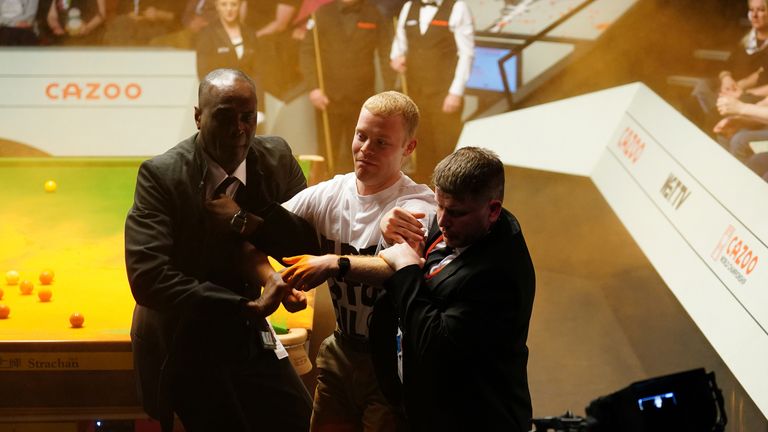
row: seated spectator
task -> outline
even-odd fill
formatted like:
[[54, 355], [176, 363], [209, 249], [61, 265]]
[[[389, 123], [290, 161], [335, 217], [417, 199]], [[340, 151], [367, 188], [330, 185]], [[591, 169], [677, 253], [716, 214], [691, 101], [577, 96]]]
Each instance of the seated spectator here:
[[763, 180], [768, 181], [768, 152], [764, 152], [762, 153], [758, 153], [754, 155], [747, 161], [747, 165], [750, 169], [763, 178]]
[[38, 39], [34, 29], [35, 18], [38, 7], [38, 0], [0, 0], [0, 46], [26, 46], [38, 44]]
[[65, 45], [95, 45], [101, 43], [102, 32], [106, 14], [105, 0], [53, 0], [50, 6], [47, 17], [47, 23], [54, 37], [53, 43]]
[[748, 15], [752, 29], [742, 40], [739, 48], [733, 51], [726, 70], [720, 71], [717, 81], [707, 80], [700, 82], [693, 91], [693, 95], [698, 101], [705, 117], [699, 120], [707, 130], [717, 119], [716, 102], [718, 95], [726, 95], [739, 98], [746, 102], [755, 102], [768, 95], [768, 73], [764, 73], [768, 68], [768, 12], [768, 5], [765, 0], [748, 0], [749, 10]]
[[180, 23], [182, 7], [175, 0], [135, 0], [131, 1], [123, 0], [118, 4], [117, 15], [109, 24], [104, 36], [104, 44], [115, 46], [139, 46], [148, 45], [152, 39], [166, 35], [178, 29]]
[[754, 104], [743, 102], [734, 96], [722, 95], [717, 99], [717, 106], [719, 113], [725, 117], [717, 124], [713, 130], [718, 136], [718, 140], [731, 154], [744, 163], [754, 154], [749, 142], [768, 140], [768, 97]]

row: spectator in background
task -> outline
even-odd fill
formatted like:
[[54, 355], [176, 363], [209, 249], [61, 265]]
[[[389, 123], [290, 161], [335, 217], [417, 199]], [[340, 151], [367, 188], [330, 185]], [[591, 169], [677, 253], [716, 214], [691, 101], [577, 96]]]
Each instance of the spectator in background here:
[[463, 93], [470, 74], [474, 52], [474, 32], [472, 16], [466, 2], [462, 0], [438, 0], [427, 4], [420, 0], [406, 2], [400, 14], [390, 56], [392, 69], [405, 74], [408, 93], [421, 109], [422, 119], [417, 137], [420, 144], [416, 154], [416, 172], [414, 178], [418, 181], [427, 183], [437, 162], [454, 150], [462, 128]]
[[700, 82], [693, 91], [693, 95], [698, 101], [704, 117], [698, 120], [704, 129], [708, 130], [718, 119], [716, 105], [718, 95], [725, 95], [739, 98], [746, 102], [756, 102], [768, 95], [768, 72], [768, 55], [768, 5], [765, 0], [748, 0], [748, 16], [752, 28], [742, 41], [739, 47], [733, 50], [726, 69], [720, 72], [717, 81], [707, 80]]
[[294, 27], [292, 33], [293, 38], [300, 41], [304, 39], [308, 30], [308, 22], [311, 15], [322, 5], [332, 2], [333, 0], [302, 0], [301, 5], [293, 20]]
[[0, 46], [10, 46], [14, 45], [21, 46], [37, 45], [38, 39], [34, 29], [35, 19], [38, 7], [38, 0], [0, 0]]
[[747, 162], [747, 166], [753, 171], [763, 178], [763, 180], [768, 181], [768, 152], [764, 152], [753, 155]]
[[258, 50], [260, 57], [270, 60], [258, 63], [259, 72], [265, 91], [287, 102], [298, 95], [297, 87], [301, 82], [301, 76], [298, 69], [298, 51], [299, 41], [292, 37], [292, 23], [299, 9], [301, 0], [249, 0], [246, 21], [246, 28], [250, 31], [254, 31], [258, 41]]
[[376, 0], [376, 4], [383, 16], [387, 19], [392, 20], [401, 10], [406, 0]]
[[179, 6], [178, 2], [171, 0], [135, 0], [131, 1], [123, 0], [118, 4], [117, 15], [109, 24], [104, 37], [104, 44], [115, 46], [130, 46], [150, 44], [153, 39], [167, 35], [179, 28], [181, 14], [184, 5]]
[[196, 42], [198, 78], [201, 79], [214, 69], [225, 68], [238, 69], [245, 73], [257, 82], [257, 97], [259, 104], [259, 112], [263, 114], [263, 93], [260, 89], [254, 68], [256, 63], [255, 51], [256, 41], [254, 34], [245, 30], [241, 23], [242, 0], [216, 0], [210, 3], [214, 3], [217, 15], [215, 20], [211, 22], [201, 30]]
[[[182, 25], [191, 32], [197, 34], [211, 23], [215, 22], [219, 17], [214, 0], [188, 0], [182, 18]], [[241, 16], [243, 16], [242, 11], [241, 12]]]
[[[755, 154], [750, 144], [754, 141], [768, 141], [768, 97], [754, 104], [746, 103], [733, 96], [722, 95], [717, 99], [717, 107], [720, 114], [725, 116], [715, 127], [714, 132], [719, 135], [721, 144], [740, 161], [751, 167], [750, 161]], [[762, 176], [765, 172], [759, 172], [758, 168], [757, 173]]]
[[[180, 49], [192, 49], [196, 48], [198, 37], [201, 31], [211, 24], [218, 21], [219, 17], [216, 9], [215, 0], [187, 0], [186, 5], [181, 16], [181, 28], [177, 31], [155, 37], [149, 43], [154, 46], [163, 46], [174, 47]], [[241, 0], [241, 6], [239, 15], [241, 18], [245, 16], [245, 2]]]
[[[331, 145], [334, 157], [334, 165], [336, 173], [346, 173], [353, 170], [352, 158], [349, 153], [349, 144], [352, 140], [356, 121], [359, 115], [359, 108], [368, 97], [375, 92], [375, 54], [379, 56], [381, 65], [386, 65], [392, 38], [392, 23], [381, 16], [377, 8], [367, 0], [337, 0], [320, 7], [315, 14], [316, 21], [309, 23], [312, 32], [318, 32], [319, 53], [315, 49], [314, 38], [311, 33], [302, 41], [300, 56], [301, 71], [310, 90], [309, 98], [315, 109], [327, 112], [329, 123]], [[320, 88], [316, 58], [319, 54], [323, 67], [324, 88]], [[392, 88], [394, 75], [385, 67], [384, 88]], [[318, 142], [324, 143], [324, 139], [320, 125]], [[325, 145], [320, 151], [325, 154]]]
[[47, 23], [55, 38], [54, 43], [68, 45], [92, 45], [101, 43], [102, 28], [106, 15], [106, 9], [105, 0], [54, 0], [50, 6], [47, 17]]

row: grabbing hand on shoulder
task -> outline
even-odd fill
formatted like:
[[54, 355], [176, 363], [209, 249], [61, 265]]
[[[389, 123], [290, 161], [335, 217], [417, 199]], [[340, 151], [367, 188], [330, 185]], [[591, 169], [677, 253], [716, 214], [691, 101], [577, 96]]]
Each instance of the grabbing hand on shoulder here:
[[387, 244], [408, 243], [412, 247], [416, 247], [418, 243], [424, 240], [424, 225], [418, 220], [425, 217], [425, 213], [421, 213], [411, 212], [400, 207], [394, 207], [383, 216], [380, 221], [380, 229], [383, 237]]
[[217, 221], [217, 225], [228, 226], [232, 216], [240, 210], [239, 205], [231, 198], [225, 195], [221, 195], [205, 202], [205, 206], [210, 215]]

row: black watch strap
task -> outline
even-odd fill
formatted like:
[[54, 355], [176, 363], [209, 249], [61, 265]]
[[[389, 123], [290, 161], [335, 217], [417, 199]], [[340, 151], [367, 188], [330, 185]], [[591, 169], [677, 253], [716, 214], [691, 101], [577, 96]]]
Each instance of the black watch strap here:
[[351, 267], [350, 260], [346, 257], [342, 256], [338, 258], [338, 265], [339, 269], [336, 278], [342, 281], [346, 275]]
[[233, 216], [230, 222], [230, 225], [233, 231], [237, 232], [238, 234], [242, 234], [245, 230], [247, 219], [247, 213], [241, 209]]

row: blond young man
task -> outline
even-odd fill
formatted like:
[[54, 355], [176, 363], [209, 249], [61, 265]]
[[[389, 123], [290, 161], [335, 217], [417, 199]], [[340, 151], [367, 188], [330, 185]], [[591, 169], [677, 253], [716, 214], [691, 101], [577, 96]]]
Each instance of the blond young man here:
[[[304, 282], [294, 288], [309, 288], [306, 284], [328, 282], [336, 315], [337, 329], [321, 346], [317, 357], [318, 385], [315, 393], [311, 431], [334, 430], [392, 431], [402, 427], [399, 412], [387, 403], [379, 388], [374, 372], [368, 339], [368, 324], [379, 290], [365, 279], [350, 280], [345, 273], [349, 268], [349, 259], [340, 255], [373, 255], [386, 246], [388, 241], [398, 241], [408, 237], [423, 238], [422, 232], [435, 208], [434, 194], [427, 186], [417, 184], [399, 170], [403, 161], [416, 147], [415, 133], [419, 119], [419, 111], [411, 99], [400, 93], [391, 91], [374, 95], [363, 104], [351, 148], [355, 172], [338, 176], [303, 191], [284, 204], [287, 209], [306, 219], [318, 232], [324, 256], [312, 257], [311, 264], [302, 257], [285, 258], [285, 262], [295, 265], [284, 272], [284, 279], [290, 284], [298, 274]], [[408, 232], [384, 222], [387, 240], [380, 230], [381, 214], [403, 214], [418, 232]], [[308, 264], [313, 266], [312, 276], [303, 274], [301, 268]]]

